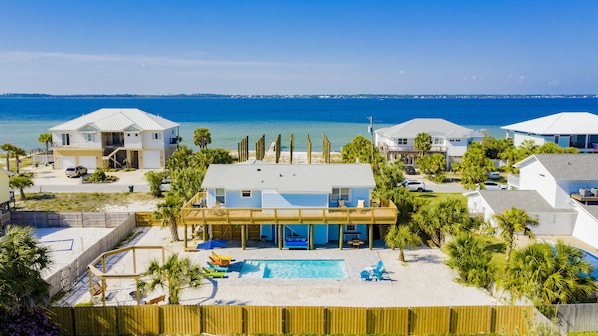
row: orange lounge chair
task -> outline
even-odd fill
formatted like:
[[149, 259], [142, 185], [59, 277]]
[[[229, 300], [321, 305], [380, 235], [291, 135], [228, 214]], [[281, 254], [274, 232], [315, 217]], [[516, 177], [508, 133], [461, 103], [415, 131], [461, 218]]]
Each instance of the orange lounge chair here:
[[220, 255], [218, 254], [214, 251], [212, 251], [212, 255], [214, 258], [226, 261], [230, 261], [229, 262], [233, 260], [233, 258], [232, 256]]
[[227, 267], [230, 265], [230, 261], [228, 260], [224, 260], [212, 257], [213, 256], [209, 256], [210, 262], [215, 265], [223, 267]]

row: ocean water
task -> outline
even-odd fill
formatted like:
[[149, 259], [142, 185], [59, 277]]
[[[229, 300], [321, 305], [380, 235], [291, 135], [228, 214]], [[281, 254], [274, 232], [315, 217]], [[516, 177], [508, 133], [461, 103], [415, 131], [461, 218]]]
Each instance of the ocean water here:
[[296, 98], [168, 97], [131, 98], [115, 97], [46, 97], [32, 98], [0, 97], [0, 144], [9, 142], [26, 149], [43, 148], [43, 144], [38, 143], [39, 134], [47, 132], [49, 128], [84, 114], [106, 107], [137, 108], [181, 124], [180, 131], [184, 144], [193, 147], [193, 131], [199, 127], [209, 127], [212, 137], [212, 147], [236, 149], [238, 143], [244, 136], [249, 136], [250, 148], [264, 133], [267, 143], [275, 140], [280, 133], [283, 145], [288, 146], [290, 135], [294, 133], [296, 150], [305, 150], [309, 134], [315, 151], [321, 150], [323, 133], [332, 143], [332, 150], [337, 151], [359, 134], [367, 137], [368, 117], [372, 117], [374, 129], [395, 125], [414, 118], [442, 118], [463, 126], [478, 130], [483, 129], [499, 139], [506, 135], [501, 126], [565, 111], [583, 111], [598, 113], [598, 98], [462, 98], [364, 97], [319, 98], [315, 97]]

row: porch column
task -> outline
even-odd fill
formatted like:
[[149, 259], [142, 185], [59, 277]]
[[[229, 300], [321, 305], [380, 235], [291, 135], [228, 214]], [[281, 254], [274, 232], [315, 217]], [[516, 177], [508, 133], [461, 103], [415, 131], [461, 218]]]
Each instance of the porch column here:
[[368, 224], [368, 239], [369, 249], [372, 250], [373, 246], [373, 224]]
[[187, 239], [188, 239], [187, 228], [187, 224], [185, 223], [183, 223], [184, 231], [184, 249], [187, 249], [188, 248], [188, 244]]
[[312, 250], [314, 249], [313, 238], [314, 224], [309, 224], [309, 249]]
[[247, 225], [245, 224], [244, 223], [241, 227], [241, 235], [242, 249], [245, 250], [246, 248], [246, 237]]
[[344, 225], [340, 224], [339, 225], [339, 249], [341, 250], [343, 249], [344, 241]]
[[283, 238], [284, 240], [283, 233], [283, 226], [282, 224], [278, 224], [278, 246], [279, 250], [282, 250], [283, 246]]

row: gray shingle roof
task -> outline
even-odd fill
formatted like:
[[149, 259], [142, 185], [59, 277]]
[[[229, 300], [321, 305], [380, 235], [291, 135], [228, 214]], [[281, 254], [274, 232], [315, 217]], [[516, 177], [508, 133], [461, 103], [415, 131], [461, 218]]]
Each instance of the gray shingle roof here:
[[524, 210], [529, 213], [546, 212], [572, 212], [572, 210], [556, 209], [551, 206], [536, 190], [529, 190], [480, 190], [478, 192], [489, 205], [495, 214], [500, 214], [506, 209], [514, 207]]
[[89, 125], [98, 130], [105, 131], [122, 131], [130, 127], [134, 127], [142, 131], [151, 130], [164, 130], [180, 126], [179, 124], [163, 118], [135, 108], [103, 108], [90, 113], [50, 128], [51, 131], [75, 131]]
[[415, 138], [420, 133], [424, 132], [429, 134], [433, 137], [462, 138], [483, 137], [483, 134], [440, 118], [416, 118], [406, 122], [390, 127], [379, 129], [375, 132], [388, 138]]
[[330, 193], [334, 187], [362, 188], [373, 188], [375, 184], [371, 168], [369, 164], [271, 164], [256, 161], [244, 164], [216, 164], [210, 165], [202, 184], [202, 188], [224, 188], [230, 190], [242, 190], [246, 189], [257, 190], [274, 189], [281, 193]]
[[598, 181], [598, 155], [592, 154], [535, 154], [521, 161], [514, 165], [516, 167], [520, 167], [525, 165], [534, 160], [538, 160], [557, 181]]

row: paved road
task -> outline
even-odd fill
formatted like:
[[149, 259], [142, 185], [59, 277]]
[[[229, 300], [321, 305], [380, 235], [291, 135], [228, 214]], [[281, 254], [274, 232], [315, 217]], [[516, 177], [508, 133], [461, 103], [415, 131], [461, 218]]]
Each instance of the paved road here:
[[[114, 175], [120, 178], [117, 182], [109, 183], [82, 183], [82, 178], [70, 178], [66, 177], [63, 170], [54, 170], [49, 167], [42, 167], [34, 170], [35, 174], [33, 180], [35, 186], [25, 189], [25, 192], [129, 192], [129, 186], [133, 186], [133, 192], [149, 192], [149, 187], [144, 177], [145, 170], [138, 170], [130, 172], [109, 172], [108, 175]], [[453, 182], [438, 184], [428, 180], [422, 175], [406, 175], [405, 179], [425, 181], [427, 192], [444, 192], [463, 193], [468, 191], [458, 182]]]

